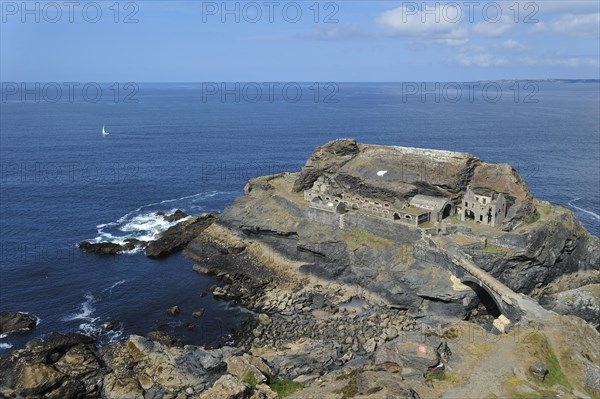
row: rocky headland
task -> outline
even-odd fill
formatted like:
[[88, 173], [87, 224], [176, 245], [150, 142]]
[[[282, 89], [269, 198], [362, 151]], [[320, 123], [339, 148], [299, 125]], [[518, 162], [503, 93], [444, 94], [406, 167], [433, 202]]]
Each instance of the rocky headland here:
[[[163, 257], [183, 248], [197, 272], [217, 276], [223, 283], [210, 289], [213, 296], [253, 311], [226, 346], [210, 349], [182, 344], [163, 335], [131, 336], [119, 343], [99, 348], [91, 337], [54, 335], [0, 359], [0, 396], [66, 398], [343, 398], [600, 398], [600, 338], [599, 331], [600, 240], [586, 231], [571, 211], [533, 198], [524, 182], [509, 165], [488, 164], [470, 154], [361, 144], [351, 140], [336, 140], [317, 148], [301, 172], [259, 177], [249, 181], [240, 197], [219, 215], [172, 215], [181, 220], [153, 242], [141, 244], [149, 257]], [[473, 190], [482, 202], [503, 198], [504, 207], [493, 208], [498, 224], [472, 217], [464, 200], [466, 191]], [[451, 211], [415, 207], [414, 197], [442, 199]], [[105, 243], [82, 244], [81, 248], [102, 254], [120, 253], [128, 248], [112, 248]], [[322, 190], [323, 198], [307, 197], [306, 192], [328, 182], [335, 185]], [[420, 216], [417, 223], [400, 220], [395, 214]]]

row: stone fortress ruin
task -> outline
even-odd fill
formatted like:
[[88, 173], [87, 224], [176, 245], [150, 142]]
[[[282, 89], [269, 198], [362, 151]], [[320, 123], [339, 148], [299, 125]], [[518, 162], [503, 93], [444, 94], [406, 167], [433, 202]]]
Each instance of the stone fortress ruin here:
[[460, 217], [461, 221], [469, 220], [495, 227], [500, 225], [506, 216], [507, 212], [507, 202], [503, 193], [496, 193], [492, 191], [479, 189], [474, 190], [469, 186], [463, 196], [460, 206], [457, 207], [457, 213]]
[[485, 192], [467, 187], [459, 206], [454, 206], [450, 199], [419, 194], [414, 196], [408, 200], [390, 202], [366, 197], [344, 190], [343, 186], [337, 182], [336, 178], [328, 178], [324, 176], [320, 176], [310, 189], [304, 190], [304, 199], [309, 202], [309, 207], [342, 215], [349, 212], [365, 213], [395, 222], [418, 227], [429, 222], [434, 223], [439, 222], [453, 215], [457, 215], [462, 222], [468, 220], [478, 223], [495, 227], [501, 224], [507, 212], [507, 201], [502, 193]]

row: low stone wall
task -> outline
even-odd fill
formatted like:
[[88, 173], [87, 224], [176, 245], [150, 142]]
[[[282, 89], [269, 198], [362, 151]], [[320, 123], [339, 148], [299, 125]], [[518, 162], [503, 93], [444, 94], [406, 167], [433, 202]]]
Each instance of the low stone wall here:
[[[412, 226], [382, 219], [375, 216], [369, 216], [354, 212], [349, 212], [342, 215], [320, 209], [303, 206], [280, 196], [273, 196], [273, 199], [289, 211], [293, 215], [299, 218], [303, 218], [338, 229], [347, 230], [357, 229], [367, 231], [373, 234], [399, 242], [413, 242], [421, 239], [421, 230]], [[342, 224], [339, 220], [343, 220]]]

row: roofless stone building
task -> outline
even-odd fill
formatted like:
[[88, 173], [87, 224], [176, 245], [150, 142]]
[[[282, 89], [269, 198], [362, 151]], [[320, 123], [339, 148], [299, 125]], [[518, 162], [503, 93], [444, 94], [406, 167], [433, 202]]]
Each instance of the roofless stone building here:
[[507, 209], [507, 202], [503, 193], [497, 193], [479, 189], [474, 190], [469, 185], [463, 196], [459, 206], [453, 207], [452, 203], [448, 198], [430, 196], [419, 194], [414, 196], [408, 201], [395, 201], [394, 203], [366, 197], [347, 192], [335, 180], [320, 176], [314, 183], [312, 188], [304, 191], [304, 196], [310, 207], [339, 214], [353, 211], [363, 213], [414, 226], [418, 226], [428, 222], [439, 222], [454, 214], [458, 215], [461, 221], [470, 221], [495, 227], [500, 226], [506, 215]]
[[417, 195], [409, 201], [397, 201], [393, 203], [365, 197], [356, 194], [345, 192], [341, 186], [334, 179], [330, 179], [320, 176], [314, 183], [312, 188], [304, 191], [304, 198], [309, 202], [311, 207], [340, 214], [353, 211], [380, 217], [397, 222], [415, 226], [421, 225], [430, 221], [435, 222], [451, 216], [452, 205], [446, 198]]

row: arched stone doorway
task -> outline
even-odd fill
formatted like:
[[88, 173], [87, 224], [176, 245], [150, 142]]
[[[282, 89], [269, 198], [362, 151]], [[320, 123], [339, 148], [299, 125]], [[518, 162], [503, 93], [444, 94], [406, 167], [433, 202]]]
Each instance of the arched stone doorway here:
[[481, 303], [485, 308], [489, 315], [493, 316], [495, 320], [503, 313], [501, 308], [498, 304], [493, 294], [489, 292], [485, 286], [480, 286], [477, 282], [469, 280], [462, 280], [461, 282], [471, 288], [476, 294]]
[[451, 210], [452, 208], [451, 204], [446, 204], [443, 209], [441, 219], [445, 219], [450, 216]]

